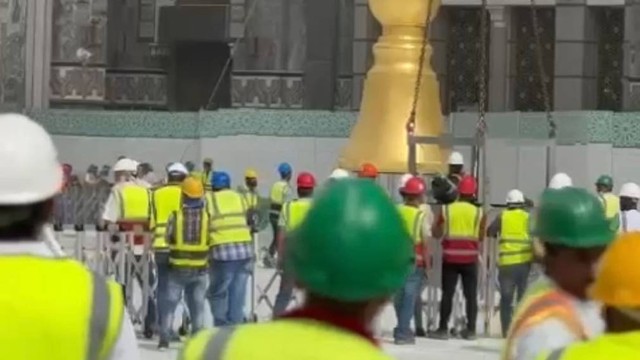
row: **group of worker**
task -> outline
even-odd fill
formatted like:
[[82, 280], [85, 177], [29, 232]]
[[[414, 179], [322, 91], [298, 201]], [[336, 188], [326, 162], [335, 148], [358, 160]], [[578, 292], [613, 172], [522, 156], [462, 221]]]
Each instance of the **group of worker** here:
[[[212, 172], [209, 179], [190, 177], [186, 168], [177, 162], [168, 168], [169, 183], [152, 191], [136, 182], [137, 163], [124, 157], [114, 166], [117, 181], [105, 209], [104, 220], [125, 227], [148, 226], [152, 232], [158, 278], [158, 303], [161, 327], [159, 348], [166, 348], [171, 337], [172, 313], [184, 292], [192, 319], [194, 334], [179, 357], [186, 360], [213, 359], [225, 360], [298, 358], [339, 359], [387, 359], [371, 330], [377, 314], [392, 300], [399, 321], [393, 333], [397, 344], [414, 342], [410, 324], [429, 264], [428, 238], [443, 238], [443, 291], [439, 328], [432, 336], [444, 340], [457, 278], [461, 276], [466, 299], [467, 329], [462, 335], [466, 340], [475, 337], [477, 260], [484, 235], [486, 216], [476, 202], [477, 184], [473, 177], [462, 174], [456, 182], [457, 197], [432, 216], [425, 205], [426, 184], [420, 177], [405, 175], [399, 190], [404, 202], [395, 205], [389, 195], [371, 179], [378, 176], [374, 166], [366, 163], [356, 180], [343, 170], [336, 170], [322, 192], [311, 198], [316, 182], [310, 173], [297, 174], [298, 200], [283, 200], [282, 207], [272, 209], [279, 214], [275, 248], [283, 275], [284, 301], [293, 283], [305, 293], [302, 304], [292, 311], [281, 311], [274, 321], [241, 325], [248, 268], [254, 253], [247, 196], [231, 189], [230, 175], [220, 171]], [[509, 207], [501, 215], [496, 235], [500, 242], [500, 257], [508, 258], [502, 267], [530, 260], [533, 236], [538, 239], [544, 250], [540, 260], [545, 274], [527, 289], [509, 325], [503, 360], [640, 359], [640, 269], [634, 262], [640, 247], [640, 233], [631, 231], [638, 197], [637, 185], [620, 192], [620, 210], [610, 212], [612, 182], [599, 180], [600, 197], [572, 185], [569, 176], [558, 174], [543, 193], [532, 216], [533, 230], [529, 235], [526, 206], [522, 194], [512, 190], [508, 196]], [[126, 312], [120, 285], [94, 274], [75, 260], [58, 257], [45, 230], [64, 176], [52, 140], [42, 127], [21, 114], [0, 115], [0, 156], [16, 167], [0, 176], [0, 278], [10, 291], [1, 291], [0, 359], [139, 359], [133, 327]], [[216, 328], [200, 331], [207, 287]], [[276, 187], [272, 194], [283, 194], [283, 188]], [[619, 214], [620, 227], [612, 214]]]

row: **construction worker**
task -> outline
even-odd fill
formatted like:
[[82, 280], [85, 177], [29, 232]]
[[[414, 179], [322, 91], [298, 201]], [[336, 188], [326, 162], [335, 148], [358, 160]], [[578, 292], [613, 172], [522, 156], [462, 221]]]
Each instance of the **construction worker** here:
[[209, 291], [209, 298], [214, 320], [214, 326], [227, 326], [241, 323], [244, 319], [244, 308], [247, 284], [253, 255], [252, 235], [247, 220], [247, 206], [242, 195], [231, 189], [231, 178], [226, 172], [215, 172], [212, 178], [212, 192], [208, 193], [207, 201], [212, 222], [211, 243], [211, 275]]
[[[278, 245], [278, 252], [283, 253], [285, 237], [297, 228], [303, 221], [307, 213], [311, 206], [316, 181], [313, 175], [307, 172], [303, 172], [298, 175], [296, 182], [298, 199], [286, 202], [283, 207], [279, 220]], [[294, 284], [291, 274], [282, 268], [280, 279], [280, 287], [275, 302], [273, 311], [275, 316], [279, 316], [285, 312], [291, 300], [293, 294]]]
[[[112, 188], [104, 208], [102, 219], [105, 225], [117, 224], [121, 232], [133, 231], [135, 227], [148, 228], [151, 211], [150, 193], [147, 188], [138, 184], [134, 175], [137, 171], [138, 163], [131, 159], [125, 158], [117, 161], [113, 168], [115, 175], [115, 184]], [[148, 300], [147, 313], [145, 317], [144, 333], [151, 333], [156, 320], [156, 309], [153, 297], [149, 296]], [[139, 262], [144, 252], [144, 237], [136, 235], [133, 240], [134, 245], [133, 250], [135, 258]], [[149, 276], [148, 280], [150, 284], [154, 284], [153, 272], [149, 270]], [[124, 275], [125, 284], [131, 275], [128, 270]], [[112, 241], [122, 241], [119, 237], [114, 235]], [[141, 276], [137, 274], [138, 283], [142, 283]]]
[[249, 225], [250, 225], [253, 233], [257, 233], [260, 220], [260, 212], [259, 210], [260, 196], [258, 192], [258, 173], [253, 169], [247, 169], [245, 172], [245, 182], [239, 191], [243, 196], [247, 205]]
[[373, 182], [359, 179], [347, 179], [330, 184], [316, 199], [306, 218], [288, 240], [285, 252], [285, 268], [290, 270], [300, 288], [306, 293], [301, 307], [271, 322], [244, 325], [200, 332], [185, 347], [180, 360], [194, 360], [217, 359], [223, 360], [310, 359], [391, 359], [382, 350], [371, 332], [375, 319], [396, 291], [401, 288], [414, 266], [413, 244], [402, 219], [387, 193]]
[[544, 352], [536, 358], [540, 360], [573, 360], [640, 359], [640, 282], [640, 269], [637, 265], [637, 255], [640, 251], [640, 233], [629, 233], [620, 236], [608, 249], [604, 254], [598, 267], [598, 272], [594, 283], [589, 290], [589, 297], [603, 305], [602, 313], [606, 324], [605, 334], [590, 341], [571, 344], [566, 347]]
[[379, 174], [377, 168], [374, 164], [370, 163], [363, 163], [358, 173], [358, 177], [361, 178], [366, 178], [376, 180]]
[[554, 175], [551, 179], [548, 186], [549, 189], [560, 189], [565, 187], [569, 187], [573, 186], [573, 182], [571, 178], [565, 173], [560, 172]]
[[457, 186], [464, 175], [464, 159], [463, 155], [459, 152], [453, 151], [450, 155], [448, 159], [448, 173], [447, 177]]
[[492, 222], [487, 231], [487, 235], [492, 238], [498, 239], [498, 261], [500, 292], [500, 317], [503, 337], [506, 337], [512, 319], [514, 294], [516, 294], [517, 303], [519, 303], [525, 292], [534, 257], [532, 240], [529, 234], [529, 213], [526, 209], [524, 194], [519, 190], [515, 189], [508, 192], [506, 200], [507, 208]]
[[601, 334], [604, 328], [598, 305], [588, 300], [587, 289], [594, 279], [594, 271], [603, 252], [616, 235], [610, 228], [599, 199], [584, 189], [571, 187], [545, 191], [541, 197], [533, 235], [540, 238], [545, 248], [545, 255], [543, 261], [544, 275], [529, 287], [516, 311], [509, 330], [502, 358], [504, 360], [534, 359], [541, 351], [558, 349], [578, 341], [583, 341]]
[[181, 184], [181, 197], [180, 208], [172, 213], [167, 221], [166, 236], [166, 241], [169, 246], [169, 274], [167, 288], [166, 309], [162, 314], [160, 338], [158, 347], [160, 350], [168, 348], [175, 310], [182, 297], [183, 290], [191, 319], [192, 333], [197, 333], [204, 325], [204, 314], [208, 281], [208, 268], [210, 225], [210, 219], [205, 200], [205, 193], [201, 179], [188, 177]]
[[13, 166], [12, 171], [6, 171], [2, 176], [0, 191], [0, 280], [5, 288], [0, 293], [0, 317], [2, 321], [0, 358], [40, 360], [51, 359], [68, 359], [72, 360], [101, 359], [113, 360], [140, 359], [133, 327], [125, 308], [120, 287], [114, 282], [93, 273], [82, 264], [72, 259], [61, 257], [51, 245], [54, 241], [52, 232], [46, 232], [53, 208], [53, 200], [63, 180], [62, 168], [52, 139], [40, 125], [20, 114], [1, 114], [0, 119], [0, 157]]
[[[181, 209], [182, 183], [189, 173], [184, 165], [180, 163], [173, 163], [167, 169], [167, 184], [152, 191], [151, 196], [152, 209], [150, 223], [150, 229], [154, 236], [152, 246], [156, 268], [157, 279], [156, 294], [156, 298], [158, 314], [163, 314], [167, 297], [167, 291], [169, 271], [169, 245], [166, 241], [166, 228], [170, 215]], [[153, 333], [144, 333], [145, 337], [150, 338]], [[172, 339], [176, 339], [176, 335], [171, 333]]]
[[436, 238], [442, 237], [443, 258], [442, 271], [442, 299], [440, 305], [440, 322], [438, 330], [431, 334], [434, 339], [447, 340], [449, 336], [448, 325], [450, 316], [452, 311], [453, 299], [459, 277], [461, 277], [466, 309], [467, 322], [466, 327], [461, 333], [462, 339], [471, 340], [476, 338], [477, 300], [478, 261], [481, 243], [484, 239], [485, 219], [481, 208], [476, 205], [477, 182], [472, 176], [463, 176], [458, 185], [459, 198], [455, 202], [444, 206], [438, 218], [433, 231]]
[[197, 178], [200, 178], [200, 173], [195, 171], [195, 163], [191, 161], [187, 161], [185, 164], [185, 166], [189, 172], [189, 176]]
[[618, 228], [620, 232], [629, 232], [640, 231], [640, 213], [638, 210], [638, 202], [640, 198], [640, 187], [634, 183], [625, 183], [621, 188], [619, 195], [620, 197], [620, 212], [619, 216], [620, 218], [619, 223], [622, 225]]
[[612, 177], [608, 175], [601, 175], [597, 180], [595, 185], [598, 196], [602, 203], [605, 210], [605, 214], [610, 223], [611, 226], [614, 231], [618, 230], [620, 226], [620, 201], [619, 197], [612, 193], [614, 184]]
[[415, 266], [413, 271], [406, 280], [404, 285], [394, 297], [394, 307], [397, 319], [397, 325], [394, 331], [394, 341], [396, 345], [415, 344], [415, 338], [410, 326], [411, 319], [416, 315], [414, 320], [416, 324], [416, 335], [426, 335], [422, 321], [417, 315], [422, 313], [422, 306], [416, 307], [416, 303], [421, 303], [421, 295], [426, 283], [426, 274], [428, 262], [427, 246], [431, 233], [432, 220], [429, 213], [424, 212], [420, 208], [424, 203], [426, 188], [424, 181], [418, 177], [412, 177], [406, 181], [400, 191], [403, 201], [397, 208], [404, 222], [406, 230], [410, 234], [414, 244], [415, 258]]
[[281, 211], [283, 204], [291, 199], [292, 194], [292, 190], [289, 183], [292, 177], [292, 168], [290, 164], [286, 163], [281, 163], [278, 167], [278, 172], [281, 179], [272, 185], [270, 192], [270, 209], [269, 218], [272, 229], [273, 237], [267, 253], [265, 255], [263, 260], [265, 267], [273, 267], [277, 248], [277, 242], [278, 224]]
[[203, 170], [200, 174], [201, 178], [201, 180], [206, 191], [210, 191], [211, 189], [211, 179], [213, 172], [213, 159], [211, 158], [205, 158], [203, 161]]

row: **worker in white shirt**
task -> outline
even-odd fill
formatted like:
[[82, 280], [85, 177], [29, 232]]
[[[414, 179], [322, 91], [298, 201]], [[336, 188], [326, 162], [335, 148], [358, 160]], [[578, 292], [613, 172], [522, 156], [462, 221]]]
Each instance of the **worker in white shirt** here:
[[638, 202], [640, 198], [640, 187], [635, 183], [625, 183], [621, 188], [620, 195], [620, 210], [619, 214], [620, 218], [620, 223], [619, 232], [633, 232], [640, 231], [640, 211], [638, 211]]
[[14, 164], [13, 171], [5, 172], [0, 180], [0, 281], [5, 287], [5, 291], [0, 292], [0, 316], [4, 331], [0, 331], [0, 359], [58, 359], [81, 360], [89, 359], [130, 360], [140, 359], [133, 327], [125, 309], [119, 287], [114, 283], [90, 272], [85, 266], [71, 259], [57, 257], [55, 251], [41, 237], [52, 235], [43, 231], [51, 217], [53, 198], [59, 190], [62, 179], [62, 170], [57, 158], [57, 152], [50, 137], [42, 127], [25, 116], [16, 114], [0, 114], [0, 157], [5, 163]]

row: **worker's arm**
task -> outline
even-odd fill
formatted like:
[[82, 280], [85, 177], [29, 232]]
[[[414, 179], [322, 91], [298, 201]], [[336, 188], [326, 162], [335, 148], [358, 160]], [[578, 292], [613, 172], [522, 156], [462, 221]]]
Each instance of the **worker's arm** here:
[[445, 221], [443, 213], [442, 215], [442, 210], [438, 210], [440, 211], [435, 215], [434, 220], [432, 227], [432, 235], [434, 238], [438, 238], [438, 239], [442, 237], [444, 233], [444, 229]]
[[487, 219], [486, 214], [483, 214], [480, 221], [479, 227], [480, 231], [479, 236], [479, 241], [482, 242], [484, 241], [486, 233], [486, 225]]
[[169, 216], [167, 222], [165, 236], [166, 242], [171, 245], [175, 244], [175, 240], [176, 236], [175, 237], [176, 226], [175, 221], [176, 223], [176, 218], [175, 213], [174, 213]]
[[486, 233], [488, 237], [492, 238], [496, 238], [498, 235], [501, 228], [501, 216], [497, 216], [491, 223], [487, 229]]
[[107, 226], [106, 225], [117, 222], [120, 216], [120, 197], [117, 193], [118, 189], [112, 189], [108, 198], [104, 206], [102, 217], [103, 225]]
[[432, 238], [432, 234], [433, 214], [429, 208], [425, 208], [423, 211], [424, 217], [422, 226], [421, 230], [422, 248], [422, 252], [425, 263], [425, 269], [429, 269], [431, 266], [431, 262], [430, 255], [428, 251], [428, 245]]
[[141, 357], [136, 336], [134, 330], [134, 329], [130, 318], [125, 308], [124, 312], [120, 332], [112, 351], [108, 359], [111, 360], [139, 360]]

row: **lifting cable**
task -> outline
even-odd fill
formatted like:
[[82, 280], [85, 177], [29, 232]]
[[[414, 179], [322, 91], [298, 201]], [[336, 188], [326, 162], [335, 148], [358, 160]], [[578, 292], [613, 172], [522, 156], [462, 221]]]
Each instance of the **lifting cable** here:
[[427, 6], [427, 13], [425, 21], [419, 58], [418, 71], [414, 89], [411, 110], [406, 124], [406, 128], [409, 150], [408, 172], [417, 176], [416, 151], [416, 145], [413, 140], [415, 133], [416, 112], [423, 75], [430, 30], [433, 0], [429, 0]]
[[553, 118], [551, 108], [550, 97], [547, 85], [548, 79], [544, 68], [543, 55], [537, 13], [537, 7], [536, 0], [530, 0], [531, 12], [531, 17], [535, 44], [538, 72], [544, 104], [545, 116], [548, 128], [548, 138], [550, 142], [546, 147], [547, 151], [546, 168], [546, 184], [548, 184], [555, 171], [555, 148], [557, 136], [557, 126]]

